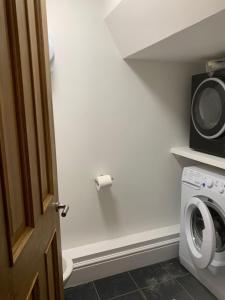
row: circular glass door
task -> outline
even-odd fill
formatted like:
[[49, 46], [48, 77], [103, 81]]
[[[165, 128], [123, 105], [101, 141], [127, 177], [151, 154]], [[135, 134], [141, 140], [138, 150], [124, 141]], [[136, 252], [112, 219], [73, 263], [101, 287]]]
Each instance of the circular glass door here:
[[[225, 219], [223, 215], [215, 205], [210, 202], [205, 201], [205, 203], [211, 215], [214, 226], [215, 231], [216, 245], [215, 252], [218, 253], [225, 251]], [[204, 220], [199, 209], [197, 207], [193, 209], [191, 223], [191, 231], [193, 236], [193, 240], [195, 243], [196, 248], [200, 250], [201, 248], [202, 243], [203, 239], [203, 232], [205, 228], [204, 221]]]
[[205, 80], [199, 85], [194, 94], [192, 101], [191, 115], [194, 126], [198, 133], [203, 137], [209, 139], [213, 139], [218, 137], [224, 133], [225, 129], [225, 83], [221, 80], [217, 78], [210, 78]]
[[209, 210], [206, 204], [200, 199], [196, 197], [192, 197], [188, 202], [185, 208], [185, 212], [184, 219], [186, 237], [189, 249], [194, 263], [198, 268], [203, 269], [207, 267], [211, 262], [215, 253], [216, 249], [216, 234], [213, 219]]

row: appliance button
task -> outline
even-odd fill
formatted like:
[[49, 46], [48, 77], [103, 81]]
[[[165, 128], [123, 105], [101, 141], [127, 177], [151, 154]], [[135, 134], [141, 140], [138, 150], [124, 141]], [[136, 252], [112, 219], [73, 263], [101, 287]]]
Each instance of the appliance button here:
[[223, 194], [224, 192], [224, 186], [225, 185], [221, 184], [218, 186], [218, 190], [220, 194]]
[[224, 189], [225, 188], [221, 187], [220, 186], [219, 191], [222, 195], [224, 193]]
[[212, 188], [213, 186], [213, 182], [212, 178], [207, 178], [206, 180], [206, 184], [208, 188]]

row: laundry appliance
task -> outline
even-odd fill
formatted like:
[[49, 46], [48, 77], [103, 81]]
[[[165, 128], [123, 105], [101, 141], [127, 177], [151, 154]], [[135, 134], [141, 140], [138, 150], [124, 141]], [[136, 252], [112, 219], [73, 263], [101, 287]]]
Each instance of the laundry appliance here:
[[190, 132], [190, 147], [198, 151], [222, 157], [225, 157], [225, 71], [223, 70], [214, 73], [213, 77], [209, 77], [207, 73], [195, 75], [192, 78], [192, 94], [191, 109]]
[[203, 284], [219, 299], [225, 299], [225, 175], [213, 171], [209, 169], [196, 167], [187, 167], [183, 169], [182, 180], [181, 205], [181, 226], [179, 252], [179, 257], [182, 264]]

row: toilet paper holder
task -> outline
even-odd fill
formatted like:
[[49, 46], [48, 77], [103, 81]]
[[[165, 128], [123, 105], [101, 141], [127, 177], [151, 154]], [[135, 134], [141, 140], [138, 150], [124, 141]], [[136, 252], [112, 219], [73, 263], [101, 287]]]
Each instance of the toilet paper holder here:
[[[110, 175], [112, 181], [114, 181], [114, 177]], [[96, 177], [104, 176], [106, 175], [102, 174]], [[95, 183], [97, 183], [97, 179], [96, 178], [94, 179]]]
[[112, 185], [112, 183], [114, 179], [111, 175], [108, 175], [110, 174], [104, 175], [103, 174], [98, 176], [94, 179], [96, 187], [96, 188], [98, 192], [102, 189], [107, 187], [111, 187]]

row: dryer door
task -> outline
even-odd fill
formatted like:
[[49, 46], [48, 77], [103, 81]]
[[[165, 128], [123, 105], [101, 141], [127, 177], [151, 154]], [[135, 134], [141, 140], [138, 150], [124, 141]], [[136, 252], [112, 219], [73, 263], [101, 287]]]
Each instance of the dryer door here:
[[185, 226], [185, 230], [188, 246], [194, 263], [198, 268], [203, 269], [207, 267], [211, 262], [215, 253], [216, 247], [216, 238], [214, 224], [209, 210], [205, 203], [200, 199], [196, 197], [192, 197], [188, 202], [185, 208], [184, 222]]
[[213, 139], [217, 138], [222, 135], [225, 131], [225, 83], [221, 79], [217, 78], [208, 78], [201, 83], [196, 90], [193, 96], [192, 102], [191, 115], [194, 127], [200, 135], [206, 139]]

